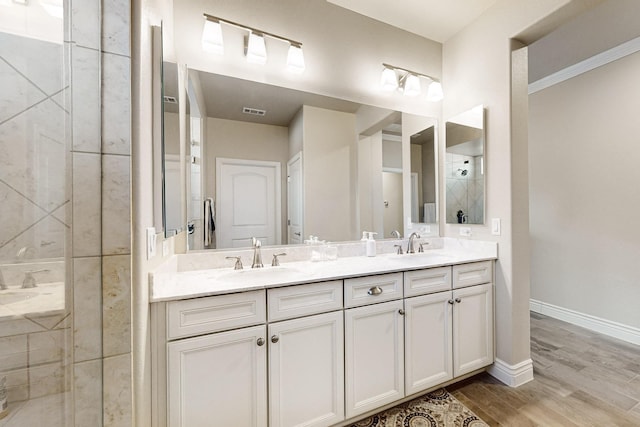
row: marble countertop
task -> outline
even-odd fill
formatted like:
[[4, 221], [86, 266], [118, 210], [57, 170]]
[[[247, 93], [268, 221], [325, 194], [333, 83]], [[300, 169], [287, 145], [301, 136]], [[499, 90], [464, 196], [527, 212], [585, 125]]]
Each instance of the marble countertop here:
[[477, 261], [497, 259], [497, 244], [493, 242], [464, 243], [460, 244], [454, 241], [444, 245], [439, 249], [430, 249], [422, 253], [408, 254], [382, 254], [374, 257], [358, 256], [342, 257], [332, 261], [313, 262], [309, 261], [281, 262], [281, 266], [273, 267], [265, 264], [264, 268], [253, 269], [249, 267], [237, 271], [232, 268], [204, 268], [185, 271], [178, 271], [176, 260], [169, 260], [165, 266], [150, 274], [150, 301], [157, 302], [223, 294], [291, 285], [340, 279], [351, 277], [420, 269], [465, 263]]

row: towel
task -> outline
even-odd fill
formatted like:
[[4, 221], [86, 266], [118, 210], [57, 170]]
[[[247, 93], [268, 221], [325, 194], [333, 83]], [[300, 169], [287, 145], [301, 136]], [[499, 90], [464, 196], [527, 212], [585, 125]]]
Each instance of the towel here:
[[204, 202], [204, 216], [205, 220], [204, 225], [204, 246], [207, 247], [211, 246], [213, 243], [213, 234], [215, 230], [215, 225], [214, 216], [215, 218], [214, 202], [212, 198], [207, 198]]
[[424, 223], [436, 223], [436, 204], [434, 203], [424, 203]]

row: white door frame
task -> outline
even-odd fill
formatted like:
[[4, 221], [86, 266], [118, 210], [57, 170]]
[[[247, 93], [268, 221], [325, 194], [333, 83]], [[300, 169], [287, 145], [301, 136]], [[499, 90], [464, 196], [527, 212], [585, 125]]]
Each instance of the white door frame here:
[[300, 194], [296, 195], [300, 197], [300, 217], [301, 221], [300, 228], [300, 236], [299, 243], [301, 244], [304, 239], [304, 186], [302, 181], [303, 171], [302, 173], [303, 164], [302, 151], [300, 151], [290, 158], [287, 164], [287, 243], [292, 244], [291, 227], [289, 222], [291, 215], [291, 204], [292, 192], [290, 189], [290, 178], [291, 174], [290, 169], [291, 165], [297, 161], [300, 161], [300, 166], [301, 176], [299, 177], [300, 181]]

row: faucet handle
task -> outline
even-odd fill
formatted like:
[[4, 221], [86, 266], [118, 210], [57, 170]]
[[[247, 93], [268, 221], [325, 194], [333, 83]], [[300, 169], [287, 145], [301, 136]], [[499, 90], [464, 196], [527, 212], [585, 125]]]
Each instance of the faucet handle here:
[[277, 254], [273, 254], [272, 264], [271, 265], [275, 267], [275, 266], [279, 266], [280, 264], [278, 257], [281, 256], [286, 256], [286, 253], [281, 253]]
[[229, 256], [225, 258], [228, 259], [235, 259], [236, 261], [235, 260], [234, 270], [242, 270], [243, 268], [242, 262], [240, 256]]
[[402, 246], [398, 244], [397, 244], [393, 246], [397, 248], [397, 254], [403, 254]]
[[419, 245], [418, 251], [419, 253], [423, 253], [424, 251], [424, 245], [428, 245], [430, 243], [426, 242], [420, 242]]

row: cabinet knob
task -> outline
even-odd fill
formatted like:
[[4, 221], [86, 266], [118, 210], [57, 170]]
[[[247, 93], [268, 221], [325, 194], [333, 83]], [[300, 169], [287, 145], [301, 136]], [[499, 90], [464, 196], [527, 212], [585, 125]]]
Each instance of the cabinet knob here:
[[277, 343], [279, 341], [279, 337], [275, 335], [274, 334], [271, 338], [271, 342], [273, 343]]
[[265, 340], [262, 338], [258, 338], [257, 341], [257, 345], [259, 346], [263, 346], [265, 344]]
[[455, 301], [456, 303], [460, 303], [461, 302], [461, 298], [456, 298]]
[[454, 304], [454, 300], [450, 299], [448, 301], [449, 304], [453, 305]]
[[382, 292], [383, 294], [383, 289], [378, 286], [374, 286], [367, 291], [368, 295], [373, 295], [371, 296], [380, 295]]
[[403, 316], [405, 315], [405, 310], [401, 309], [400, 310], [399, 308], [398, 313]]

